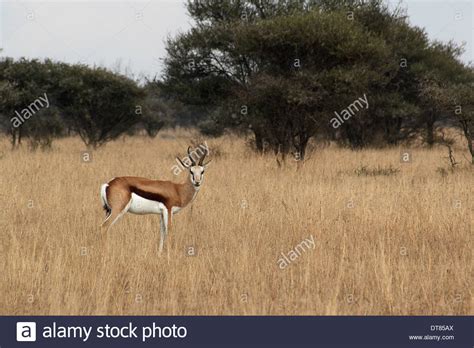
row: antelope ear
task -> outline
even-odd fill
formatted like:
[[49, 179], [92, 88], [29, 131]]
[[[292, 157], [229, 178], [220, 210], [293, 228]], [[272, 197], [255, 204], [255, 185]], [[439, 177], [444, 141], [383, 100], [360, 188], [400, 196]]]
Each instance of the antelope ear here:
[[212, 161], [212, 159], [207, 162], [208, 163], [203, 164], [204, 169], [205, 168], [209, 167], [208, 166]]

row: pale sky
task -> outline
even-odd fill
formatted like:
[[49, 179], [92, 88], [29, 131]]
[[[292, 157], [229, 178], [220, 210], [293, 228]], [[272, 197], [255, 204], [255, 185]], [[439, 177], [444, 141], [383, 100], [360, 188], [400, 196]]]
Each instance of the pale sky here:
[[[161, 59], [165, 56], [164, 40], [169, 35], [173, 36], [180, 31], [186, 31], [191, 25], [191, 20], [187, 16], [183, 0], [126, 1], [122, 2], [105, 0], [99, 1], [85, 0], [67, 1], [38, 1], [0, 0], [0, 45], [3, 49], [2, 55], [12, 57], [47, 58], [73, 63], [81, 62], [92, 65], [98, 65], [117, 69], [119, 62], [121, 71], [131, 73], [137, 77], [144, 75], [151, 77], [160, 74], [162, 67]], [[447, 0], [441, 1], [419, 0], [404, 0], [401, 5], [407, 9], [412, 24], [425, 28], [430, 38], [445, 41], [453, 40], [458, 43], [465, 43], [466, 51], [462, 58], [465, 62], [474, 61], [474, 7], [472, 1]]]

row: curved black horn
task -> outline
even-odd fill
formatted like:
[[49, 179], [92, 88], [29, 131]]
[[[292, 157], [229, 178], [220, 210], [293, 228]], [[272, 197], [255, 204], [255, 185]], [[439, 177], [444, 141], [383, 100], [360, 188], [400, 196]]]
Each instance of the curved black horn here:
[[203, 162], [205, 158], [208, 154], [209, 153], [207, 148], [206, 148], [203, 155], [200, 157], [199, 161], [199, 165], [202, 166], [203, 164]]

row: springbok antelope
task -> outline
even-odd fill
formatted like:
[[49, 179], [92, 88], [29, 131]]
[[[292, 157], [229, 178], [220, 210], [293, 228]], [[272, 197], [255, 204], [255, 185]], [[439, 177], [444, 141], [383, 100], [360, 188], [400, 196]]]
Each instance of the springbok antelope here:
[[149, 214], [160, 214], [160, 235], [159, 254], [161, 255], [163, 249], [163, 245], [172, 221], [172, 216], [191, 203], [195, 198], [202, 184], [205, 170], [210, 161], [205, 164], [203, 162], [208, 152], [207, 147], [197, 164], [190, 151], [191, 147], [188, 147], [189, 164], [185, 164], [181, 159], [177, 158], [183, 167], [189, 169], [189, 180], [183, 183], [176, 183], [169, 181], [163, 181], [137, 177], [118, 177], [101, 186], [101, 197], [104, 209], [106, 212], [106, 218], [102, 225], [107, 231], [127, 212], [140, 215]]

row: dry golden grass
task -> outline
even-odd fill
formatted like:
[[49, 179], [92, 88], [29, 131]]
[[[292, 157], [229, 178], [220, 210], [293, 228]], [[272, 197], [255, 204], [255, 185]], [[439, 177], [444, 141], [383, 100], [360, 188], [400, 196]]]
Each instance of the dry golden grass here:
[[[261, 158], [250, 151], [243, 140], [227, 137], [208, 141], [210, 147], [220, 151], [207, 171], [204, 186], [193, 204], [178, 214], [168, 242], [169, 257], [157, 257], [159, 216], [139, 216], [128, 214], [111, 229], [106, 246], [102, 242], [99, 226], [104, 216], [99, 197], [99, 186], [114, 176], [131, 175], [174, 180], [171, 169], [176, 153], [184, 154], [191, 137], [189, 133], [166, 133], [153, 140], [136, 137], [114, 142], [94, 152], [91, 164], [81, 162], [82, 143], [76, 138], [58, 141], [50, 152], [8, 151], [6, 139], [0, 143], [5, 155], [1, 160], [0, 314], [86, 315], [90, 314], [251, 315], [432, 315], [472, 314], [472, 206], [473, 172], [467, 163], [445, 177], [435, 171], [446, 164], [446, 149], [413, 149], [413, 163], [400, 164], [400, 149], [352, 151], [331, 147], [315, 152], [299, 172], [292, 161], [280, 170], [271, 156]], [[279, 269], [277, 259], [312, 234], [316, 243], [315, 250], [308, 250], [284, 270]], [[359, 176], [353, 172], [362, 166], [399, 168], [400, 172], [391, 176]], [[186, 256], [188, 247], [196, 248], [198, 256]], [[465, 163], [460, 146], [455, 155]], [[177, 180], [182, 181], [186, 178], [183, 173]]]

